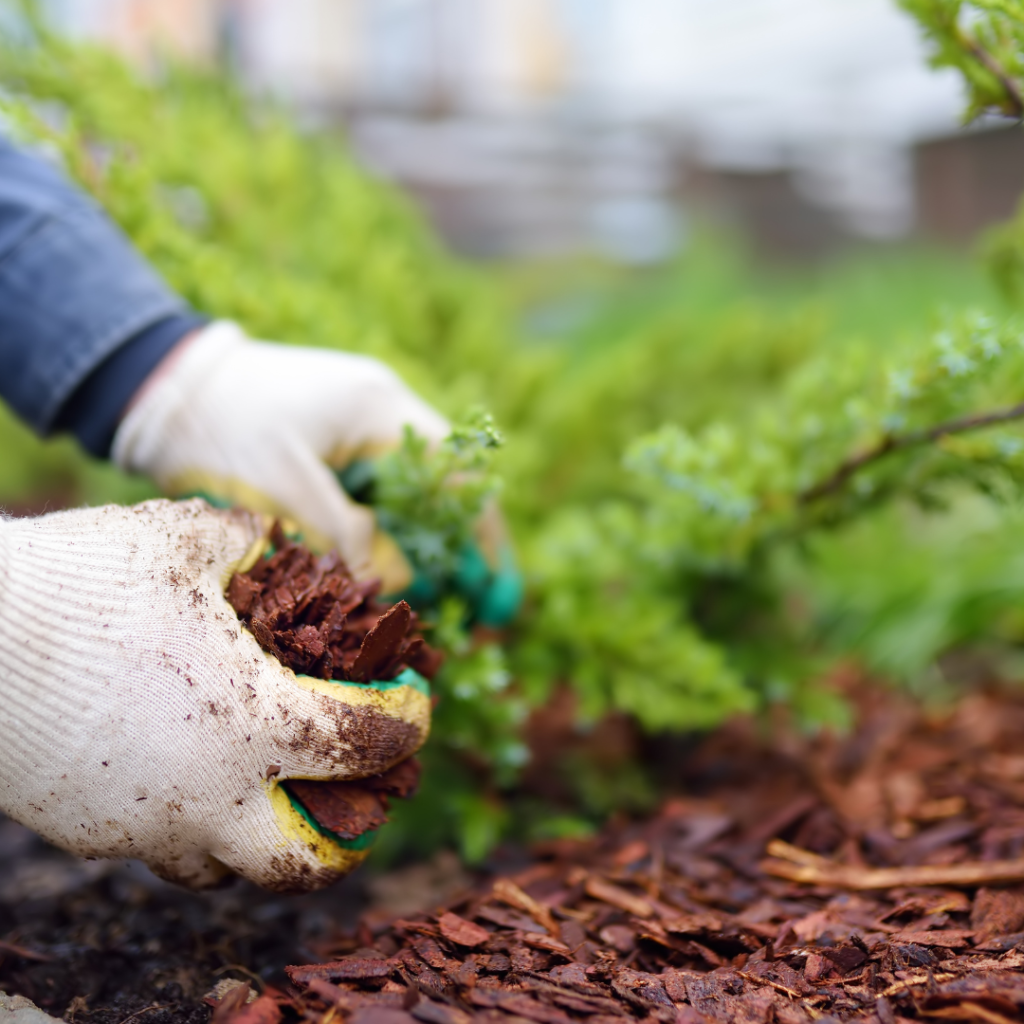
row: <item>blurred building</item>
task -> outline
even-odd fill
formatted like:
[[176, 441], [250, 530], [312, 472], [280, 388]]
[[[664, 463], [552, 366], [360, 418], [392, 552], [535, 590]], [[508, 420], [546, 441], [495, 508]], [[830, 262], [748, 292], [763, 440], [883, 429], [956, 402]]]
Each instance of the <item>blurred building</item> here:
[[916, 26], [889, 0], [620, 0], [49, 0], [56, 18], [76, 31], [106, 39], [137, 59], [164, 45], [199, 59], [230, 61], [253, 89], [283, 96], [319, 124], [344, 123], [364, 161], [416, 192], [454, 243], [473, 253], [503, 255], [599, 246], [626, 260], [658, 259], [683, 237], [687, 217], [713, 216], [741, 224], [761, 237], [767, 251], [815, 254], [848, 237], [898, 238], [913, 230], [916, 208], [931, 212], [943, 161], [961, 159], [937, 144], [914, 159], [915, 144], [954, 131], [962, 104], [956, 75], [930, 72]]
[[144, 63], [158, 51], [168, 50], [192, 60], [214, 60], [218, 52], [218, 26], [221, 13], [219, 0], [44, 0], [44, 5], [54, 24], [72, 34], [88, 36], [106, 42], [137, 62]]
[[1018, 124], [993, 126], [922, 141], [915, 148], [914, 158], [917, 212], [916, 227], [923, 236], [954, 244], [968, 243], [984, 229], [1007, 219], [1013, 214], [1024, 192], [1024, 134]]

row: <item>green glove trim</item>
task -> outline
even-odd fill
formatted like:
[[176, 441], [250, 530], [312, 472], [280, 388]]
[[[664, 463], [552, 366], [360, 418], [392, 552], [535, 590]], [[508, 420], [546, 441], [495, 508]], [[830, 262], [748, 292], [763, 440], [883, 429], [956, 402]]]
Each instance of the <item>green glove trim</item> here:
[[[388, 681], [381, 681], [375, 680], [364, 683], [360, 682], [331, 679], [327, 680], [317, 679], [318, 682], [326, 682], [344, 686], [351, 686], [382, 691], [386, 691], [405, 686], [409, 686], [426, 696], [431, 697], [430, 685], [427, 679], [411, 668], [405, 668], [395, 679]], [[316, 677], [300, 676], [300, 678], [314, 678]]]
[[499, 554], [499, 565], [496, 571], [491, 568], [477, 545], [471, 542], [464, 547], [458, 558], [457, 569], [444, 588], [439, 587], [433, 579], [418, 571], [412, 583], [400, 593], [386, 596], [388, 600], [405, 599], [416, 610], [435, 608], [446, 592], [457, 594], [466, 600], [470, 609], [472, 622], [495, 628], [507, 626], [515, 617], [522, 603], [524, 588], [522, 576], [518, 569], [511, 545], [504, 545]]
[[511, 545], [505, 544], [499, 552], [499, 563], [496, 570], [491, 568], [477, 545], [470, 542], [461, 552], [453, 583], [455, 591], [467, 599], [473, 612], [473, 620], [481, 625], [497, 628], [506, 626], [513, 620], [521, 605], [523, 596], [523, 580], [517, 566]]
[[233, 503], [229, 500], [224, 498], [214, 496], [205, 491], [199, 490], [176, 495], [174, 500], [185, 500], [195, 498], [202, 499], [213, 508], [224, 509], [229, 509], [233, 507]]
[[482, 595], [476, 610], [477, 621], [483, 625], [495, 628], [506, 627], [515, 618], [522, 604], [524, 593], [523, 577], [518, 568], [512, 546], [505, 544], [499, 554], [499, 565], [497, 571], [491, 572], [486, 592]]

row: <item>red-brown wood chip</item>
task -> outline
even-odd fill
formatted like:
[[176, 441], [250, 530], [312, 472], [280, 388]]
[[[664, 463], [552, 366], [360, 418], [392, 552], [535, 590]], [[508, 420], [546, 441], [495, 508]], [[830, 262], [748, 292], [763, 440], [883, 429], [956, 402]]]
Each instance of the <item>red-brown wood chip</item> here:
[[405, 760], [386, 772], [379, 775], [354, 781], [317, 781], [294, 779], [285, 783], [288, 790], [321, 826], [346, 840], [354, 839], [385, 824], [388, 819], [389, 797], [407, 797], [414, 794], [419, 782], [420, 762], [414, 757]]
[[457, 945], [469, 948], [478, 947], [489, 940], [491, 933], [484, 928], [465, 919], [451, 912], [446, 912], [439, 917], [438, 922], [442, 936]]
[[368, 831], [378, 828], [387, 821], [387, 815], [379, 794], [356, 783], [342, 782], [309, 782], [305, 780], [292, 780], [287, 783], [288, 788], [320, 825], [344, 839], [354, 839]]
[[306, 966], [287, 966], [285, 970], [290, 979], [296, 983], [307, 982], [314, 978], [328, 981], [378, 979], [386, 977], [393, 973], [399, 965], [385, 958], [370, 959], [355, 957], [349, 957], [338, 961]]
[[388, 678], [385, 674], [397, 658], [412, 621], [412, 614], [409, 604], [403, 600], [394, 605], [385, 612], [363, 638], [357, 655], [349, 671], [350, 679], [363, 682]]

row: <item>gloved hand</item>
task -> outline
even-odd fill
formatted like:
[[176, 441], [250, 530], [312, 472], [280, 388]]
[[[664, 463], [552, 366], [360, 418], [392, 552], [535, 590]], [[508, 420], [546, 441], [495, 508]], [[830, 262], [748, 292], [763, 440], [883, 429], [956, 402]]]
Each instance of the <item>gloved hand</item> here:
[[337, 548], [355, 576], [380, 576], [386, 593], [397, 593], [412, 581], [411, 569], [391, 540], [375, 529], [372, 511], [349, 500], [333, 473], [357, 459], [372, 458], [399, 444], [405, 425], [435, 444], [450, 434], [449, 424], [378, 360], [359, 355], [252, 341], [233, 323], [219, 321], [202, 330], [168, 358], [129, 409], [115, 436], [111, 457], [124, 469], [149, 474], [168, 496], [199, 494], [294, 521], [310, 546], [322, 550]]
[[57, 845], [82, 856], [140, 858], [162, 877], [193, 887], [209, 886], [232, 871], [274, 890], [305, 891], [329, 884], [356, 866], [366, 853], [313, 830], [279, 784], [290, 778], [341, 780], [379, 773], [418, 749], [429, 731], [429, 697], [409, 686], [384, 689], [297, 677], [259, 647], [222, 595], [233, 570], [252, 564], [264, 541], [264, 523], [250, 513], [215, 511], [198, 499], [180, 503], [159, 500], [128, 508], [112, 506], [55, 513], [33, 520], [0, 520], [0, 809]]

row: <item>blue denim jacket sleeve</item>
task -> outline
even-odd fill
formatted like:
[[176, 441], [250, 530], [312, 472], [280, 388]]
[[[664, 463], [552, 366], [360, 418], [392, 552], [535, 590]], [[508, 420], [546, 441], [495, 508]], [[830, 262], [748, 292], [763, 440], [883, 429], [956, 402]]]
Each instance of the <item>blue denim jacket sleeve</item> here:
[[68, 429], [94, 454], [106, 455], [120, 414], [131, 395], [160, 359], [186, 333], [202, 322], [166, 285], [95, 202], [49, 162], [0, 138], [0, 396], [40, 435]]

